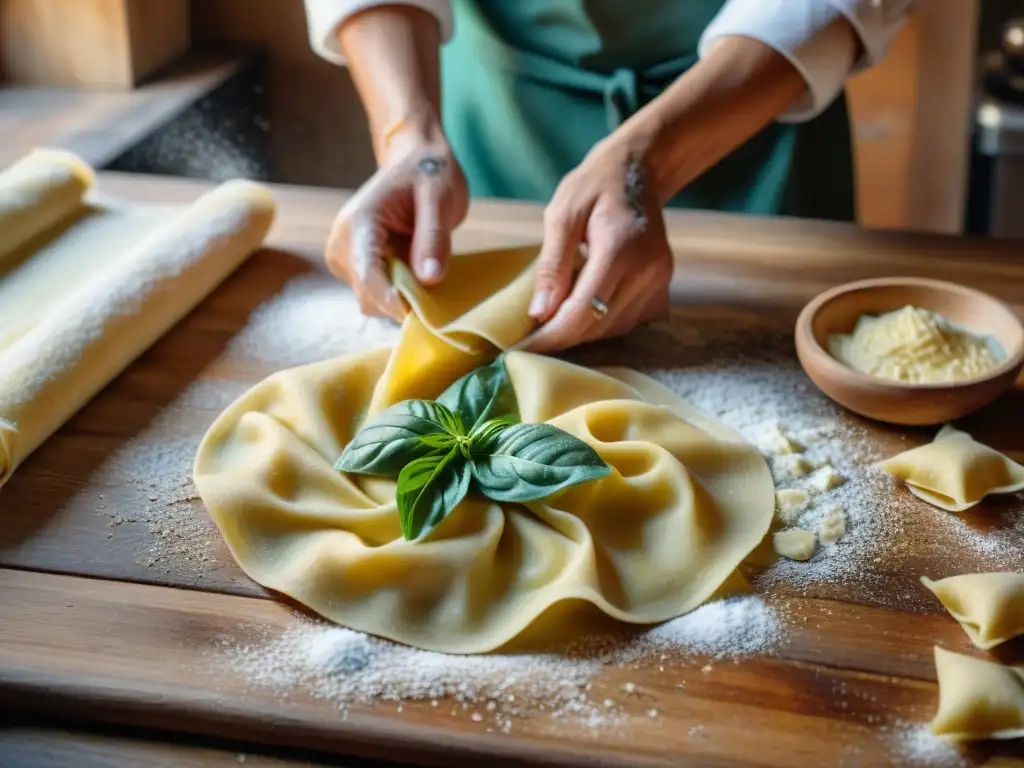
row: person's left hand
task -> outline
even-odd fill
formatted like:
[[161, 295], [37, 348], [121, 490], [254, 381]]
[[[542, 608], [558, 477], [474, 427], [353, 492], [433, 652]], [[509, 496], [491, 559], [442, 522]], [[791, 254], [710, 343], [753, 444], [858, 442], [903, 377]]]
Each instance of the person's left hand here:
[[[549, 353], [598, 339], [624, 335], [638, 325], [664, 317], [669, 307], [669, 286], [673, 271], [673, 255], [667, 239], [660, 201], [648, 182], [643, 159], [613, 136], [593, 148], [581, 164], [562, 180], [544, 214], [544, 240], [536, 267], [534, 293], [529, 313], [543, 324], [522, 346], [532, 352]], [[576, 253], [586, 250], [583, 266], [574, 282]]]

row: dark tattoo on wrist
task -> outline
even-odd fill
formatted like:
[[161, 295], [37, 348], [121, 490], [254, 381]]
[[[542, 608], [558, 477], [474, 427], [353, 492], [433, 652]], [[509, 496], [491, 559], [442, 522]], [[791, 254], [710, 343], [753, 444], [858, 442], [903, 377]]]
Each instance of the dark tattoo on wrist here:
[[446, 164], [445, 158], [437, 156], [426, 156], [419, 160], [417, 167], [418, 171], [429, 176], [437, 176], [441, 174], [445, 168]]
[[637, 225], [643, 227], [646, 223], [646, 215], [644, 211], [642, 200], [646, 185], [646, 172], [638, 157], [631, 155], [627, 158], [625, 171], [624, 194], [626, 204], [633, 213]]

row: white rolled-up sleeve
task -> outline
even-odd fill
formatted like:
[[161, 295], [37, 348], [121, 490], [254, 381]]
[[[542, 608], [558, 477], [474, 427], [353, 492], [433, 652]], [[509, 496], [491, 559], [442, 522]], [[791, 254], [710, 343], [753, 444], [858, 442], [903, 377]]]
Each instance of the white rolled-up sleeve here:
[[313, 50], [322, 57], [337, 64], [344, 65], [346, 61], [338, 40], [337, 31], [341, 24], [353, 15], [376, 6], [387, 5], [401, 5], [419, 8], [433, 15], [437, 20], [441, 29], [442, 41], [447, 41], [451, 37], [453, 20], [450, 0], [305, 0], [308, 33]]
[[[741, 36], [759, 40], [785, 56], [806, 80], [807, 88], [802, 98], [778, 119], [783, 122], [803, 122], [816, 116], [826, 109], [841, 92], [850, 75], [883, 59], [915, 0], [728, 0], [702, 35], [698, 51], [703, 57], [718, 39], [728, 36]], [[859, 39], [861, 54], [858, 58], [856, 43], [840, 23], [845, 17]]]

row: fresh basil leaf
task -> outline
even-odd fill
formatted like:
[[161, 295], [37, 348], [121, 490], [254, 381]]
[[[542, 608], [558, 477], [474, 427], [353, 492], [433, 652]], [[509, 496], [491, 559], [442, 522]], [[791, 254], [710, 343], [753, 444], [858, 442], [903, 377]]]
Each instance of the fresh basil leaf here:
[[431, 401], [409, 400], [397, 404], [379, 413], [362, 428], [345, 449], [335, 465], [335, 469], [345, 472], [392, 477], [396, 477], [405, 465], [437, 449], [436, 447], [423, 439], [438, 434], [456, 437], [460, 434], [454, 433], [448, 428], [456, 422], [449, 410]]
[[458, 444], [458, 438], [446, 432], [440, 432], [420, 437], [421, 442], [432, 449], [446, 452]]
[[491, 419], [480, 424], [469, 434], [469, 441], [471, 450], [477, 450], [486, 451], [489, 444], [500, 434], [506, 429], [514, 424], [518, 423], [518, 419], [512, 416], [503, 416], [493, 419]]
[[445, 431], [454, 436], [459, 437], [465, 436], [466, 432], [460, 415], [439, 402], [435, 402], [434, 405], [439, 419], [442, 426]]
[[514, 424], [497, 433], [489, 443], [473, 450], [472, 471], [478, 490], [490, 499], [501, 502], [527, 502], [547, 497], [562, 489], [608, 475], [612, 470], [588, 444], [550, 424]]
[[471, 432], [487, 420], [501, 416], [509, 416], [518, 422], [519, 418], [515, 393], [505, 367], [504, 355], [500, 355], [492, 364], [478, 368], [455, 382], [436, 401], [460, 416], [467, 430]]
[[412, 541], [421, 538], [446, 518], [465, 496], [468, 490], [471, 477], [470, 467], [456, 448], [444, 454], [433, 454], [416, 459], [405, 466], [398, 475], [396, 499], [403, 538]]

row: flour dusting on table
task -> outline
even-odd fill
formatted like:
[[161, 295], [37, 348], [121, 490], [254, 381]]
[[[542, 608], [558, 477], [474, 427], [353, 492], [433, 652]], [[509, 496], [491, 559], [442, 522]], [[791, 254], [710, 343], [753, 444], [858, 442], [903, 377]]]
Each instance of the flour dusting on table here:
[[[497, 654], [463, 656], [426, 652], [325, 623], [301, 620], [277, 636], [249, 645], [226, 639], [218, 649], [216, 664], [225, 662], [253, 686], [272, 690], [283, 697], [303, 688], [315, 698], [331, 701], [344, 711], [351, 705], [385, 702], [431, 701], [431, 705], [453, 707], [453, 716], [463, 715], [508, 732], [517, 717], [542, 715], [591, 727], [621, 723], [643, 701], [631, 702], [637, 686], [626, 683], [619, 692], [598, 694], [592, 681], [608, 665], [625, 668], [644, 659], [702, 664], [714, 660], [770, 653], [784, 638], [784, 623], [775, 609], [759, 597], [751, 596], [709, 603], [692, 613], [634, 635], [583, 638], [566, 648], [543, 653]], [[645, 717], [657, 717], [646, 706], [638, 711]]]
[[926, 724], [906, 724], [895, 726], [891, 731], [891, 740], [897, 760], [896, 764], [926, 768], [963, 768], [969, 764], [953, 743], [932, 733]]
[[344, 354], [394, 346], [401, 330], [397, 324], [389, 320], [364, 316], [351, 290], [342, 282], [324, 273], [310, 273], [292, 279], [279, 294], [261, 305], [251, 316], [247, 325], [232, 341], [229, 353], [245, 359], [253, 359], [282, 368], [316, 362]]

